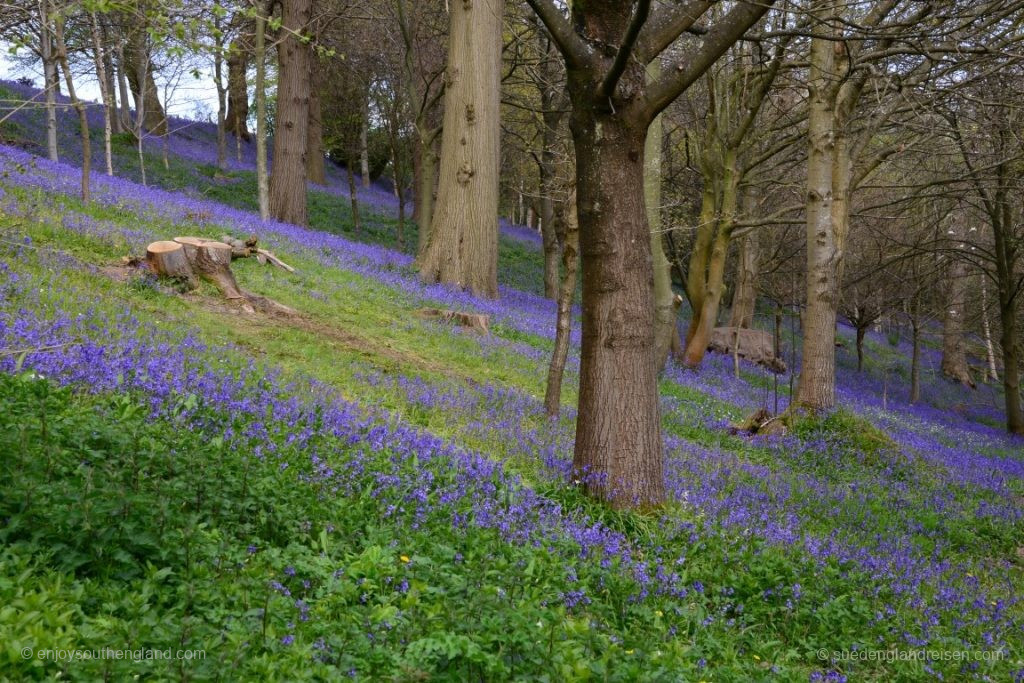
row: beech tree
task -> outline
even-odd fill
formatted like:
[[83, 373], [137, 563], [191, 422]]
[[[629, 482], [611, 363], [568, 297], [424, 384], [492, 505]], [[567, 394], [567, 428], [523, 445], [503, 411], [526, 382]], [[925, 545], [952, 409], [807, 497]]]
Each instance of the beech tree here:
[[[656, 370], [653, 360], [654, 306], [650, 231], [644, 201], [644, 152], [649, 124], [767, 12], [772, 3], [737, 3], [701, 31], [699, 39], [678, 40], [718, 3], [690, 1], [653, 10], [651, 1], [622, 2], [599, 0], [572, 4], [568, 18], [552, 0], [527, 0], [547, 27], [565, 60], [571, 104], [570, 122], [576, 155], [576, 183], [583, 285], [581, 367], [574, 470], [587, 491], [617, 507], [646, 507], [662, 503], [665, 493]], [[661, 77], [647, 84], [646, 67], [670, 47]]]
[[497, 297], [498, 181], [500, 154], [500, 97], [503, 0], [462, 0], [450, 4], [451, 22], [444, 108], [439, 187], [427, 247], [419, 262], [421, 276], [425, 281], [450, 283], [480, 296]]
[[307, 32], [312, 18], [312, 0], [282, 0], [281, 37], [278, 42], [279, 72], [272, 167], [269, 182], [269, 201], [270, 213], [279, 220], [304, 226], [308, 223], [306, 184], [308, 131], [310, 112], [311, 73], [313, 56]]

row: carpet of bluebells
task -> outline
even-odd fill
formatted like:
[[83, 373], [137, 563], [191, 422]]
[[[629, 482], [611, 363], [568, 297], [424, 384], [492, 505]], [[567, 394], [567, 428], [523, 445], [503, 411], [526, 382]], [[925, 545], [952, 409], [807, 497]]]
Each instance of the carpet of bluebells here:
[[[785, 437], [732, 435], [729, 424], [774, 400], [769, 376], [751, 365], [734, 377], [732, 359], [710, 356], [698, 373], [670, 365], [660, 385], [671, 504], [654, 516], [611, 512], [582, 498], [568, 480], [574, 411], [549, 421], [538, 396], [553, 335], [554, 306], [517, 283], [535, 277], [540, 248], [534, 233], [504, 225], [502, 241], [537, 257], [519, 273], [511, 266], [497, 302], [419, 282], [407, 253], [340, 235], [261, 220], [249, 210], [213, 201], [212, 185], [243, 181], [253, 165], [248, 145], [227, 178], [175, 175], [165, 188], [138, 185], [129, 152], [117, 158], [122, 178], [93, 173], [93, 203], [79, 203], [74, 126], [62, 124], [62, 165], [38, 157], [40, 115], [27, 110], [4, 127], [0, 157], [0, 451], [5, 453], [0, 501], [0, 669], [20, 678], [174, 677], [307, 678], [494, 680], [1024, 680], [1021, 591], [1024, 582], [1024, 443], [1000, 432], [998, 388], [962, 389], [938, 377], [938, 351], [924, 349], [923, 402], [908, 404], [907, 341], [870, 335], [868, 368], [857, 373], [851, 351], [839, 349], [838, 412], [798, 422]], [[163, 313], [157, 302], [175, 297], [141, 271], [113, 281], [93, 256], [115, 260], [182, 225], [199, 234], [253, 234], [300, 270], [295, 276], [262, 276], [262, 291], [305, 311], [324, 311], [342, 297], [375, 301], [411, 335], [432, 335], [465, 356], [466, 366], [505, 365], [519, 370], [489, 383], [445, 371], [414, 371], [347, 356], [342, 370], [324, 372], [208, 334], [215, 312]], [[214, 163], [211, 126], [176, 120], [170, 140], [148, 140], [152, 182], [159, 185], [162, 145], [181, 168]], [[25, 660], [21, 648], [201, 648], [206, 658], [192, 661]], [[408, 318], [421, 305], [489, 313], [495, 333], [484, 339]], [[393, 226], [394, 196], [376, 185], [358, 196], [382, 230]], [[849, 652], [922, 650], [978, 653], [969, 660], [850, 657]], [[340, 171], [332, 169], [326, 191], [342, 212], [349, 201]], [[571, 404], [579, 361], [573, 353], [566, 376]], [[8, 91], [29, 98], [32, 90], [8, 83]]]

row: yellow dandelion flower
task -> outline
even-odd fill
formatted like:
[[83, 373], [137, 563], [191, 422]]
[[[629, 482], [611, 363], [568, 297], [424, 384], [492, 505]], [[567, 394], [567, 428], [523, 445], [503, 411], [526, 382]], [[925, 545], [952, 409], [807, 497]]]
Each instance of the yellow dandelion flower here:
[[411, 561], [409, 557], [405, 555], [400, 555], [400, 560], [404, 563], [408, 563]]

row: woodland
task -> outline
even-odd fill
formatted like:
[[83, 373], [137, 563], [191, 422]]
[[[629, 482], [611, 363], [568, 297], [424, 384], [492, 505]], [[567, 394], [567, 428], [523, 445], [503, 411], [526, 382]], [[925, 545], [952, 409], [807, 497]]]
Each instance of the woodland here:
[[0, 0], [0, 359], [0, 680], [205, 680], [1024, 681], [1024, 310], [1024, 1], [992, 0]]

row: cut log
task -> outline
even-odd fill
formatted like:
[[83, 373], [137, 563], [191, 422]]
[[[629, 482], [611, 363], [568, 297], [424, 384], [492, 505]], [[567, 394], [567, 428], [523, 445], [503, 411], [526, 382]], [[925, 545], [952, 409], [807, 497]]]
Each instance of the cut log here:
[[156, 241], [147, 246], [146, 262], [155, 274], [162, 277], [178, 278], [187, 282], [190, 288], [195, 288], [197, 284], [196, 277], [185, 250], [181, 244], [171, 241]]
[[449, 310], [425, 308], [417, 311], [417, 315], [424, 318], [441, 320], [447, 322], [455, 322], [461, 326], [466, 327], [480, 334], [486, 335], [489, 334], [489, 316], [485, 314], [481, 314], [467, 313]]

